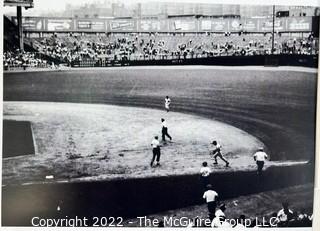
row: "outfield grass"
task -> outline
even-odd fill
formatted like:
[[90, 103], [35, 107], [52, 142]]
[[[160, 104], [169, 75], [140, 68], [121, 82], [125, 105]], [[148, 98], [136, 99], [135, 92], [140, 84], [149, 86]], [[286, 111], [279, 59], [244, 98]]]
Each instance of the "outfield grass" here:
[[41, 101], [98, 103], [137, 106], [155, 108], [163, 108], [164, 96], [169, 95], [172, 100], [172, 110], [182, 112], [195, 114], [223, 121], [239, 128], [255, 136], [266, 144], [273, 160], [296, 159], [312, 159], [314, 154], [315, 107], [316, 87], [316, 73], [311, 73], [295, 71], [272, 71], [268, 69], [254, 70], [235, 69], [189, 68], [177, 67], [177, 69], [169, 68], [160, 68], [154, 69], [150, 68], [88, 69], [82, 69], [53, 72], [4, 73], [4, 101]]

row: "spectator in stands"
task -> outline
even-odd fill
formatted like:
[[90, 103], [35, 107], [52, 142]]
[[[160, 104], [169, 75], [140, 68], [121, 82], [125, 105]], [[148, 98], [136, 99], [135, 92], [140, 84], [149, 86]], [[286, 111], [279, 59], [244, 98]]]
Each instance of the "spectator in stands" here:
[[232, 226], [226, 221], [226, 217], [224, 212], [226, 209], [226, 207], [224, 203], [220, 205], [218, 210], [215, 212], [215, 216], [212, 222], [211, 226], [215, 228], [222, 227], [226, 228], [230, 228]]
[[294, 214], [293, 213], [289, 208], [289, 203], [287, 202], [283, 202], [282, 205], [283, 208], [277, 213], [278, 222], [278, 226], [283, 227], [289, 226], [288, 225], [289, 221], [290, 221], [294, 218]]
[[[70, 65], [76, 62], [85, 62], [87, 61], [105, 63], [100, 60], [111, 61], [121, 61], [125, 62], [129, 60], [146, 59], [167, 59], [171, 56], [178, 59], [182, 58], [186, 59], [191, 58], [210, 57], [224, 55], [244, 55], [271, 54], [272, 40], [269, 36], [262, 36], [248, 33], [232, 34], [226, 31], [223, 36], [214, 34], [174, 36], [171, 34], [160, 34], [156, 33], [142, 34], [132, 33], [122, 34], [110, 33], [102, 35], [96, 35], [86, 34], [82, 35], [75, 33], [71, 33], [66, 36], [56, 33], [52, 36], [48, 38], [26, 38], [24, 39], [40, 53]], [[315, 39], [311, 32], [306, 38], [293, 38], [279, 33], [276, 37], [274, 54], [302, 54], [306, 55], [317, 54], [318, 50], [318, 39]], [[36, 59], [31, 61], [29, 56], [25, 62], [28, 67], [32, 65], [36, 66], [43, 63]], [[13, 58], [18, 62], [14, 64], [22, 67], [23, 61], [22, 57], [17, 58]], [[12, 64], [4, 59], [4, 63], [10, 68]], [[30, 57], [35, 53], [29, 53]]]
[[240, 215], [239, 218], [238, 217], [236, 224], [232, 227], [235, 228], [239, 229], [242, 228], [246, 228], [246, 219], [245, 215]]
[[232, 227], [230, 223], [226, 221], [226, 218], [224, 217], [216, 217], [212, 220], [211, 227], [214, 228], [230, 228]]

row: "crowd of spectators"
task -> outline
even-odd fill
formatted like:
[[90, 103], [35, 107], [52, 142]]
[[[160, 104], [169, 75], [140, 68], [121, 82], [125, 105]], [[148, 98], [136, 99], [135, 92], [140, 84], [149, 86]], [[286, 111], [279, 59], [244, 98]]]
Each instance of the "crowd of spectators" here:
[[[70, 33], [64, 35], [56, 34], [46, 38], [36, 38], [30, 39], [33, 46], [37, 48], [40, 52], [68, 63], [74, 61], [107, 59], [108, 60], [130, 60], [153, 59], [188, 58], [197, 58], [215, 56], [238, 55], [263, 55], [272, 53], [272, 37], [268, 34], [251, 34], [239, 33], [233, 34], [229, 33], [221, 34], [207, 34], [164, 33], [160, 34], [156, 33], [138, 34], [139, 33], [97, 34], [88, 34]], [[277, 33], [275, 37], [274, 50], [274, 54], [317, 54], [317, 40], [311, 35], [303, 37], [294, 37], [291, 35], [281, 34]]]
[[[257, 34], [235, 33], [214, 34], [206, 33], [199, 34], [193, 33], [189, 34], [183, 33], [133, 33], [95, 34], [67, 33], [63, 34], [54, 34], [48, 37], [36, 38], [25, 38], [26, 42], [38, 51], [37, 53], [26, 52], [22, 53], [16, 52], [4, 52], [4, 67], [23, 66], [31, 67], [48, 66], [48, 63], [45, 58], [39, 58], [41, 55], [50, 57], [62, 63], [70, 65], [75, 61], [90, 61], [95, 62], [99, 61], [140, 60], [147, 60], [200, 58], [218, 56], [228, 56], [267, 55], [272, 53], [272, 38], [270, 34]], [[317, 54], [318, 39], [315, 39], [311, 33], [307, 36], [301, 37], [285, 34], [276, 33], [275, 37], [274, 48], [274, 54]]]
[[46, 68], [51, 65], [49, 63], [46, 59], [41, 58], [40, 55], [34, 52], [21, 52], [18, 50], [14, 51], [7, 51], [3, 53], [3, 64], [4, 70], [8, 70], [12, 68], [22, 68], [26, 69], [27, 67], [30, 68]]

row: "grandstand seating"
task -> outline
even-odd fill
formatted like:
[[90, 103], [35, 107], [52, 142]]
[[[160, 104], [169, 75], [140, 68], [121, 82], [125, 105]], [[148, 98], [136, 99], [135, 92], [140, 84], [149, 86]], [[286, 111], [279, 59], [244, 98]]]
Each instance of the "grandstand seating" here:
[[[55, 63], [60, 62], [69, 64], [73, 61], [116, 60], [128, 60], [182, 58], [193, 58], [213, 56], [240, 55], [260, 55], [271, 54], [272, 44], [271, 34], [221, 33], [161, 33], [73, 33], [69, 33], [56, 33], [48, 37], [34, 38], [25, 38], [25, 45], [29, 51], [38, 52], [42, 58]], [[317, 54], [317, 48], [318, 40], [311, 36], [302, 38], [289, 34], [276, 34], [275, 41], [274, 54]], [[15, 41], [6, 38], [16, 37], [16, 35], [8, 34], [5, 38], [5, 49], [6, 53], [14, 51], [14, 45], [10, 44], [10, 41]], [[5, 25], [9, 28], [16, 26], [7, 18]], [[6, 31], [17, 31], [14, 29], [10, 30], [6, 28]], [[4, 66], [6, 61], [4, 60]]]
[[[148, 34], [139, 34], [135, 33], [125, 34], [121, 33], [109, 34], [86, 34], [82, 35], [70, 33], [68, 36], [56, 34], [48, 38], [29, 38], [29, 43], [32, 43], [41, 52], [64, 61], [71, 61], [75, 59], [82, 59], [86, 58], [95, 59], [103, 58], [114, 59], [138, 59], [139, 57], [148, 58], [155, 58], [165, 56], [175, 56], [198, 57], [202, 55], [236, 55], [271, 54], [272, 40], [270, 35], [258, 34], [198, 34], [194, 33], [188, 34], [156, 34], [152, 33]], [[275, 35], [275, 53], [283, 53], [314, 54], [317, 52], [315, 48], [317, 43], [315, 39], [301, 38], [296, 38], [289, 35]]]

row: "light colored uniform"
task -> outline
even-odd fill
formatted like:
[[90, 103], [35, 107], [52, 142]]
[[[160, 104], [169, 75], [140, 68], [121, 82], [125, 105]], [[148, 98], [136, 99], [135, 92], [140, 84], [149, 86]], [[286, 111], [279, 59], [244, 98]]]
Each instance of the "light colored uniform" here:
[[165, 108], [166, 110], [170, 110], [170, 106], [171, 100], [170, 98], [165, 98]]
[[162, 127], [167, 128], [167, 122], [165, 121], [162, 122]]
[[214, 191], [209, 189], [210, 190], [208, 190], [204, 193], [203, 197], [206, 201], [208, 208], [208, 210], [209, 214], [213, 214], [215, 213], [216, 205], [217, 202], [216, 202], [218, 195], [218, 193]]
[[156, 160], [159, 166], [160, 158], [160, 154], [161, 156], [160, 149], [160, 144], [159, 140], [158, 140], [154, 138], [151, 143], [153, 155], [152, 159], [150, 164], [152, 168], [154, 160]]
[[258, 161], [265, 161], [268, 157], [266, 153], [262, 151], [259, 151], [255, 153], [254, 156], [257, 162]]
[[205, 192], [203, 196], [203, 199], [207, 199], [206, 200], [207, 203], [212, 202], [214, 202], [215, 201], [217, 196], [218, 196], [218, 193], [213, 190], [209, 190]]
[[151, 144], [153, 148], [157, 148], [161, 145], [160, 144], [159, 140], [155, 139], [153, 139], [151, 143]]
[[258, 151], [253, 155], [255, 160], [256, 160], [256, 162], [258, 170], [257, 170], [259, 175], [263, 174], [262, 173], [262, 170], [264, 166], [264, 161], [268, 158], [267, 154], [263, 151], [259, 150], [261, 151]]
[[211, 170], [209, 167], [203, 167], [200, 169], [200, 173], [202, 177], [208, 177], [212, 171]]

